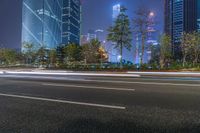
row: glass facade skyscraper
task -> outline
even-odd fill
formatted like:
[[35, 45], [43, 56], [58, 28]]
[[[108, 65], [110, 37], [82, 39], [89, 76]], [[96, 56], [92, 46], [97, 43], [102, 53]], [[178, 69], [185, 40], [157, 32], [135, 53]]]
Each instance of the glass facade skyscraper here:
[[181, 53], [180, 46], [180, 42], [182, 33], [185, 32], [200, 31], [200, 0], [165, 0], [165, 33], [171, 36], [172, 40], [173, 47], [172, 48], [173, 54], [176, 59], [180, 58]]
[[[73, 42], [79, 44], [80, 36], [80, 1], [78, 0], [23, 0], [22, 19], [22, 43], [30, 43], [34, 44], [34, 49], [38, 49], [43, 46], [44, 47], [48, 49], [56, 48], [58, 46], [63, 43], [68, 44], [69, 42]], [[22, 52], [24, 49], [22, 44], [22, 46]]]
[[[119, 62], [119, 58], [120, 54], [119, 55], [119, 50], [114, 47], [114, 45], [112, 46], [111, 44], [111, 48], [107, 48], [109, 49], [109, 61], [112, 62], [116, 62], [114, 63]], [[120, 14], [122, 5], [118, 4], [115, 4], [112, 8], [112, 22], [114, 26], [116, 20], [119, 15]], [[112, 43], [114, 43], [113, 41]]]
[[[42, 46], [47, 48], [48, 49], [54, 48], [61, 43], [62, 22], [62, 0], [23, 0], [22, 23], [22, 43], [26, 42], [34, 44], [34, 49], [38, 49]], [[23, 51], [23, 47], [22, 45], [22, 49]]]
[[197, 29], [200, 33], [200, 0], [197, 0], [197, 10], [198, 8], [197, 13]]
[[63, 23], [62, 39], [62, 43], [65, 44], [73, 43], [78, 44], [80, 43], [81, 21], [81, 5], [80, 0], [63, 0], [63, 12], [62, 19]]
[[121, 5], [119, 4], [117, 4], [113, 6], [113, 20], [116, 20], [118, 16], [120, 13], [121, 9]]
[[173, 1], [172, 7], [173, 11], [172, 20], [173, 33], [172, 31], [173, 41], [174, 43], [178, 43], [180, 40], [181, 35], [184, 30], [184, 7], [183, 9], [184, 4], [183, 0], [175, 0], [176, 1]]

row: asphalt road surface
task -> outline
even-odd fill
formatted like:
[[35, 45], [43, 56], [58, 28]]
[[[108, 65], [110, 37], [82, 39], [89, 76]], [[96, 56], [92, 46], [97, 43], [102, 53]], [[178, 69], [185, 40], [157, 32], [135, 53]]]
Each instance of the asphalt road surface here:
[[127, 77], [80, 76], [78, 75], [73, 76], [46, 75], [0, 74], [0, 132], [3, 133], [200, 133], [200, 78], [184, 77], [161, 77], [157, 76]]

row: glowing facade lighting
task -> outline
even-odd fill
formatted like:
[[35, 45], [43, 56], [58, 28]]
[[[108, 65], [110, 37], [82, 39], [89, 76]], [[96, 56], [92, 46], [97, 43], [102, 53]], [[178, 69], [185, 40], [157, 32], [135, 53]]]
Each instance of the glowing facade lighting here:
[[[61, 4], [62, 6], [62, 0], [39, 0], [35, 1], [31, 0], [23, 0], [22, 21], [22, 43], [30, 43], [34, 44], [34, 49], [38, 49], [43, 46], [43, 47], [50, 48], [54, 48], [61, 43], [62, 20], [62, 9]], [[24, 51], [23, 44], [22, 46], [22, 51]]]
[[79, 44], [80, 40], [80, 33], [81, 13], [81, 9], [80, 0], [23, 0], [22, 15], [22, 51], [26, 50], [23, 46], [24, 43], [31, 43], [34, 45], [34, 49], [38, 49], [42, 47], [46, 47], [44, 48], [49, 49], [55, 48], [61, 44], [63, 44], [74, 43]]

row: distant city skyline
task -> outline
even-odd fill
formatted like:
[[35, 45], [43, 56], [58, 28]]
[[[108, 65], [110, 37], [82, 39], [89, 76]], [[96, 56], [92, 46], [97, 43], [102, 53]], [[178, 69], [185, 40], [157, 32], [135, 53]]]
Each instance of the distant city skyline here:
[[[129, 14], [133, 14], [134, 12], [138, 6], [148, 2], [149, 4], [147, 6], [154, 11], [155, 11], [159, 19], [158, 20], [159, 24], [158, 29], [160, 29], [160, 31], [163, 31], [163, 7], [164, 5], [163, 1], [159, 0], [139, 0], [141, 1], [135, 0], [101, 0], [101, 2], [100, 2], [96, 0], [82, 0], [83, 10], [83, 19], [82, 30], [82, 34], [87, 34], [87, 33], [89, 29], [102, 29], [106, 31], [107, 27], [111, 25], [112, 23], [112, 7], [114, 4], [121, 3], [126, 6], [129, 10], [128, 11]], [[6, 47], [19, 48], [21, 45], [21, 25], [22, 15], [21, 17], [22, 0], [1, 0], [0, 9], [0, 18], [1, 16], [0, 27], [1, 31], [0, 32], [0, 46]], [[132, 15], [129, 16], [132, 17]]]
[[[135, 0], [101, 0], [101, 2], [100, 2], [96, 0], [82, 0], [82, 35], [86, 35], [90, 29], [94, 29], [95, 30], [100, 29], [104, 30], [104, 31], [103, 35], [106, 40], [107, 31], [108, 27], [112, 25], [112, 16], [113, 14], [112, 9], [113, 5], [118, 4], [124, 5], [128, 10], [127, 12], [131, 20], [134, 16], [134, 11], [138, 9], [138, 7], [142, 6], [146, 6], [147, 7], [155, 13], [157, 25], [156, 27], [157, 31], [161, 33], [163, 32], [164, 23], [164, 0], [163, 1], [159, 0], [139, 0], [141, 1]], [[0, 9], [0, 18], [1, 16], [0, 27], [1, 31], [0, 32], [0, 45], [1, 47], [5, 47], [17, 49], [20, 49], [21, 43], [21, 27], [22, 15], [21, 17], [22, 0], [1, 0]], [[133, 59], [133, 54], [130, 52], [125, 52], [126, 54], [126, 59], [132, 61]], [[148, 3], [150, 4], [145, 4]]]

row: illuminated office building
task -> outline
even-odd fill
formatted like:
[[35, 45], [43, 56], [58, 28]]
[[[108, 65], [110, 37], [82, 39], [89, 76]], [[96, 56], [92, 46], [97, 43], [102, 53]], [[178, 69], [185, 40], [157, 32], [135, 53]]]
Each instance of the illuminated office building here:
[[165, 0], [165, 33], [171, 36], [172, 40], [173, 47], [172, 48], [173, 54], [176, 59], [179, 59], [181, 56], [180, 44], [181, 36], [183, 32], [187, 32], [200, 31], [200, 0]]
[[[78, 0], [23, 0], [22, 13], [22, 43], [23, 44], [25, 43], [31, 43], [34, 45], [34, 49], [38, 49], [42, 47], [46, 47], [44, 48], [49, 49], [55, 48], [61, 44], [63, 43], [66, 44], [71, 43], [71, 42], [79, 44], [80, 36], [80, 9], [80, 1]], [[22, 46], [22, 51], [26, 50], [24, 49], [23, 45]]]
[[[109, 54], [109, 61], [112, 62], [119, 62], [119, 50], [117, 49], [113, 46], [109, 47], [111, 48], [107, 48], [107, 50]], [[117, 4], [113, 6], [112, 10], [113, 10], [112, 17], [113, 25], [116, 20], [121, 11], [121, 5], [119, 4]]]
[[62, 43], [65, 44], [73, 43], [78, 44], [80, 43], [80, 39], [81, 25], [81, 5], [80, 0], [63, 0], [63, 11], [62, 20], [63, 24], [62, 39]]

